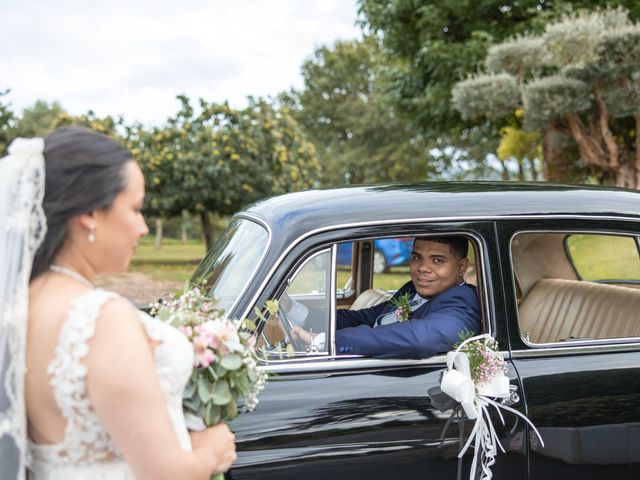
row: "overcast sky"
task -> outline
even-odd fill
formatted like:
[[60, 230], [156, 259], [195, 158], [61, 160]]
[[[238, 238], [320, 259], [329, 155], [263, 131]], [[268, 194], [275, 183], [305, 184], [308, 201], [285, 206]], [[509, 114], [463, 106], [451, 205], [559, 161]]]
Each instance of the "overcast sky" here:
[[37, 100], [58, 101], [72, 114], [81, 114], [92, 108], [99, 116], [123, 114], [128, 124], [137, 121], [158, 125], [177, 111], [176, 94], [184, 93], [193, 99], [202, 97], [209, 101], [221, 102], [227, 100], [236, 108], [246, 105], [246, 95], [261, 96], [274, 95], [291, 87], [301, 88], [300, 66], [317, 48], [341, 40], [360, 38], [360, 30], [355, 24], [357, 13], [356, 0], [15, 0], [0, 0], [0, 14], [2, 29], [0, 45], [0, 91], [12, 89], [2, 100], [11, 103], [12, 110], [17, 113]]

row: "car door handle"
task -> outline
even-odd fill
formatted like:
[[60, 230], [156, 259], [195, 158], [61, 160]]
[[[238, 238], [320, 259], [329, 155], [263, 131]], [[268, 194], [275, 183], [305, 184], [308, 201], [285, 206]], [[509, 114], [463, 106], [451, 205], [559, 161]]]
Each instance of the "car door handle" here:
[[500, 404], [510, 407], [515, 405], [520, 402], [520, 397], [518, 391], [518, 385], [510, 385], [509, 388], [510, 392], [509, 396], [499, 400]]

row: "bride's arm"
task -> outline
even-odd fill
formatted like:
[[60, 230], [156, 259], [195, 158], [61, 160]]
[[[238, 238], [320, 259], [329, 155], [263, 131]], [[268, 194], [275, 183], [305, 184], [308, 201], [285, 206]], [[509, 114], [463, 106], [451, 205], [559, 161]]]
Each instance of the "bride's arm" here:
[[234, 436], [224, 424], [206, 430], [200, 434], [192, 452], [184, 451], [181, 447], [170, 419], [154, 365], [152, 348], [135, 311], [128, 302], [118, 299], [105, 303], [96, 324], [96, 328], [85, 363], [88, 367], [87, 384], [91, 401], [101, 421], [133, 470], [137, 478], [168, 479], [208, 479], [211, 474], [227, 470], [236, 457], [235, 452]]

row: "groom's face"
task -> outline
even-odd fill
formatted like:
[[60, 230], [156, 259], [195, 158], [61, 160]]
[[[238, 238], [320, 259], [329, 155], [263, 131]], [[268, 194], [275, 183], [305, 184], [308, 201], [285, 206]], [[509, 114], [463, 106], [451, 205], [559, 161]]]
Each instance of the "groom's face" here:
[[414, 243], [410, 267], [411, 278], [418, 294], [425, 298], [430, 298], [453, 286], [462, 282], [468, 263], [467, 259], [457, 257], [452, 253], [449, 245], [433, 241], [418, 239]]

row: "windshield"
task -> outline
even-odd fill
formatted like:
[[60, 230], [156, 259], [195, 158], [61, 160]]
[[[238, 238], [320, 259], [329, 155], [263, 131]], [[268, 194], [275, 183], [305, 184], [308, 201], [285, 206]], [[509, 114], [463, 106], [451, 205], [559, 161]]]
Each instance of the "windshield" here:
[[233, 218], [214, 246], [208, 253], [197, 268], [191, 279], [192, 284], [204, 285], [205, 290], [217, 301], [217, 306], [228, 312], [245, 288], [259, 264], [268, 242], [268, 233], [266, 229], [253, 221], [241, 218]]

